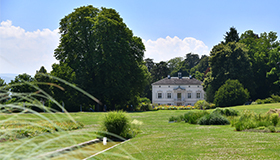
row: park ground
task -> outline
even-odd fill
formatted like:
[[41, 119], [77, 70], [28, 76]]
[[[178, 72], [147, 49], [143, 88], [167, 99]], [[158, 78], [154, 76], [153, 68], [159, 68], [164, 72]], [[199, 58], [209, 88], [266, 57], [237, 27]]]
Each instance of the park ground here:
[[[133, 119], [144, 122], [141, 127], [142, 132], [127, 142], [96, 156], [92, 159], [179, 159], [280, 159], [280, 133], [244, 132], [235, 131], [235, 128], [230, 125], [218, 126], [213, 126], [192, 125], [184, 122], [174, 123], [169, 123], [167, 119], [171, 116], [183, 115], [187, 110], [158, 110], [160, 111], [137, 112], [127, 113]], [[60, 132], [52, 134], [46, 134], [32, 138], [27, 138], [11, 141], [1, 142], [0, 151], [0, 155], [11, 155], [16, 159], [26, 156], [32, 158], [44, 153], [90, 140], [96, 138], [95, 131], [98, 129], [101, 118], [107, 113], [85, 112], [78, 112], [68, 114], [62, 113], [55, 113], [57, 114], [44, 113], [36, 115], [34, 114], [0, 114], [0, 120], [4, 120], [16, 116], [16, 119], [27, 119], [34, 122], [46, 118], [56, 118], [61, 121], [65, 121], [72, 118], [77, 121], [82, 122], [86, 126], [82, 129], [66, 132]], [[240, 111], [246, 110], [251, 110], [257, 113], [265, 113], [270, 109], [280, 108], [280, 103], [273, 104], [251, 105], [231, 107]]]

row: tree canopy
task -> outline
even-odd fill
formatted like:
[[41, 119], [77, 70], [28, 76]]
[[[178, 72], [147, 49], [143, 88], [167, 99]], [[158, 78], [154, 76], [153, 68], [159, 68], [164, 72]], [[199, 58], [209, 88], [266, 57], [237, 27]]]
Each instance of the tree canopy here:
[[60, 23], [60, 27], [61, 41], [58, 47], [55, 51], [55, 55], [56, 59], [73, 69], [76, 75], [76, 79], [75, 83], [80, 87], [86, 91], [99, 99], [102, 103], [107, 105], [111, 109], [115, 109], [116, 105], [125, 105], [128, 101], [140, 95], [146, 85], [147, 69], [144, 63], [143, 59], [145, 48], [141, 38], [134, 36], [131, 30], [126, 25], [118, 13], [113, 9], [101, 8], [100, 10], [90, 5], [77, 8], [73, 12], [63, 18]]

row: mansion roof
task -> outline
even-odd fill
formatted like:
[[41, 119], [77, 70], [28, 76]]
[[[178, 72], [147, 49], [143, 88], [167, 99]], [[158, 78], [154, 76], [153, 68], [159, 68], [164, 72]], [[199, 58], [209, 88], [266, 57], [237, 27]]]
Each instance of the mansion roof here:
[[201, 85], [202, 83], [202, 82], [194, 78], [184, 77], [183, 76], [180, 80], [178, 77], [169, 77], [171, 78], [166, 77], [166, 78], [160, 80], [156, 82], [152, 83], [152, 85]]

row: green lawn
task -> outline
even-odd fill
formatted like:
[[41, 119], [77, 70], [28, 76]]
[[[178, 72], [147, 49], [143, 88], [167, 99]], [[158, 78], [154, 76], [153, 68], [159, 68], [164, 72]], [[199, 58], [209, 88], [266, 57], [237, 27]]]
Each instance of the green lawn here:
[[[209, 126], [191, 125], [183, 122], [177, 123], [168, 123], [168, 118], [172, 115], [183, 115], [187, 110], [162, 110], [158, 111], [128, 113], [132, 119], [136, 119], [143, 122], [142, 129], [142, 133], [129, 141], [118, 146], [95, 157], [95, 159], [123, 159], [127, 158], [144, 159], [280, 159], [280, 133], [274, 133], [238, 132], [234, 128], [229, 125], [225, 126]], [[71, 113], [70, 116], [76, 120], [81, 122], [86, 125], [84, 129], [68, 132], [62, 132], [54, 134], [48, 134], [33, 138], [29, 138], [18, 140], [14, 142], [0, 142], [0, 156], [11, 155], [16, 159], [24, 156], [33, 157], [39, 154], [93, 139], [95, 138], [94, 132], [98, 127], [100, 119], [105, 113]], [[232, 107], [241, 111], [245, 109], [252, 110], [258, 113], [264, 113], [271, 109], [280, 108], [280, 103], [276, 104], [254, 105]], [[0, 121], [12, 117], [17, 116], [16, 119], [28, 119], [32, 122], [42, 118], [32, 114], [18, 115], [19, 114], [6, 115], [0, 114]], [[50, 114], [40, 114], [49, 119], [56, 118], [60, 120], [65, 120], [70, 118], [64, 114], [55, 114], [56, 117]]]

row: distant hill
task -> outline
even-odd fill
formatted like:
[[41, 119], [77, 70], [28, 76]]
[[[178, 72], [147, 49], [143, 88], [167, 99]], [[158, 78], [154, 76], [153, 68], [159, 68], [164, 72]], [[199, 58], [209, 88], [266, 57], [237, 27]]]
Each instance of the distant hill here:
[[0, 73], [0, 78], [5, 80], [5, 84], [6, 82], [7, 84], [11, 82], [11, 80], [15, 80], [13, 79], [19, 74], [5, 73]]

